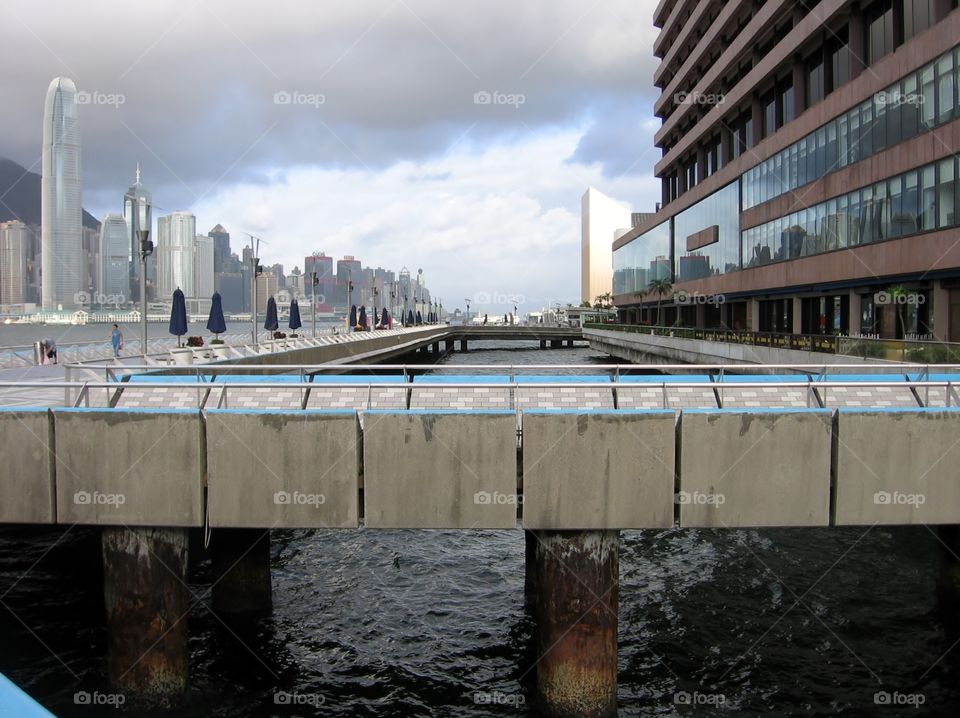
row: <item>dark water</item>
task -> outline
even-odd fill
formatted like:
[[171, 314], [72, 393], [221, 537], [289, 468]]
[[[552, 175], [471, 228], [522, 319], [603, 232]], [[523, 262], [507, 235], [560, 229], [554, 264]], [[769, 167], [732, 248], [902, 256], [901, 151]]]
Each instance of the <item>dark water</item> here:
[[[843, 529], [631, 531], [622, 532], [619, 643], [619, 703], [622, 716], [877, 716], [892, 715], [955, 716], [960, 704], [960, 650], [955, 608], [937, 604], [938, 541], [925, 527]], [[524, 538], [521, 531], [273, 531], [273, 616], [244, 624], [221, 620], [209, 610], [210, 562], [202, 559], [190, 574], [196, 603], [190, 614], [192, 700], [176, 716], [536, 716], [530, 695], [535, 662], [529, 648], [533, 625], [523, 606]], [[113, 715], [113, 708], [75, 706], [75, 691], [107, 691], [98, 532], [76, 527], [68, 531], [0, 530], [0, 669], [60, 716]], [[607, 360], [584, 349], [537, 351], [499, 349], [454, 356], [469, 363], [593, 363]], [[876, 705], [875, 694], [882, 691], [896, 700], [922, 701], [920, 707]], [[276, 705], [277, 693], [296, 694], [300, 706]], [[506, 704], [477, 705], [477, 694], [498, 697]]]

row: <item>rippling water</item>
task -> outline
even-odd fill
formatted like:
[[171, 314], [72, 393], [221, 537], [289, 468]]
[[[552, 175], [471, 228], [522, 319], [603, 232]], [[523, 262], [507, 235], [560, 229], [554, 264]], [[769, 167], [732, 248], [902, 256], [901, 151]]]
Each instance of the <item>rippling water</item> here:
[[[939, 544], [932, 530], [923, 528], [865, 528], [831, 529], [622, 531], [619, 642], [619, 699], [621, 715], [792, 716], [956, 715], [959, 696], [956, 607], [939, 607], [935, 595]], [[498, 693], [518, 704], [530, 694], [535, 657], [529, 652], [533, 625], [523, 605], [524, 543], [521, 531], [344, 531], [273, 531], [274, 610], [271, 617], [247, 623], [223, 622], [207, 609], [212, 572], [203, 556], [191, 572], [191, 587], [199, 601], [190, 614], [192, 700], [177, 716], [443, 716], [536, 715], [530, 700], [522, 705], [476, 705], [476, 693]], [[1, 530], [0, 543], [0, 669], [60, 716], [110, 715], [73, 705], [75, 690], [107, 690], [98, 532], [76, 527], [70, 531]], [[584, 349], [540, 350], [493, 349], [454, 356], [452, 361], [476, 363], [595, 363], [608, 360]], [[879, 690], [898, 700], [921, 695], [920, 708], [876, 706]], [[275, 705], [278, 690], [313, 702], [318, 707]]]

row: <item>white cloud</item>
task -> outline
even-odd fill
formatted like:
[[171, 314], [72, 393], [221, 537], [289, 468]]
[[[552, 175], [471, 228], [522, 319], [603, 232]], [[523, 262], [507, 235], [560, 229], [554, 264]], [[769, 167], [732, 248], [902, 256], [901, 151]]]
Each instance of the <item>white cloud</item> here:
[[[525, 309], [535, 309], [550, 301], [574, 301], [579, 294], [580, 196], [591, 183], [627, 204], [636, 197], [651, 196], [651, 183], [628, 176], [612, 183], [603, 179], [600, 165], [586, 166], [568, 161], [584, 133], [580, 130], [554, 132], [475, 148], [465, 141], [441, 159], [400, 162], [382, 171], [301, 167], [275, 173], [272, 182], [225, 187], [193, 208], [201, 228], [222, 222], [232, 234], [234, 251], [239, 251], [245, 230], [266, 240], [260, 251], [265, 263], [282, 262], [286, 271], [303, 264], [304, 255], [321, 250], [337, 258], [350, 253], [368, 265], [379, 265], [396, 271], [406, 264], [413, 273], [420, 267], [434, 296], [443, 298], [446, 307], [462, 306], [463, 299], [478, 294], [526, 296]], [[502, 305], [490, 311], [506, 311]]]

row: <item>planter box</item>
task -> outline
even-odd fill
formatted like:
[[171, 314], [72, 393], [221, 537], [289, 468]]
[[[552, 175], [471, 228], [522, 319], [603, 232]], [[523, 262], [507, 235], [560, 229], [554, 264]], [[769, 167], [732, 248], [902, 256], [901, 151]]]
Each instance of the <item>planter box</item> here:
[[192, 348], [175, 348], [170, 351], [171, 356], [175, 364], [180, 365], [192, 365], [194, 356]]

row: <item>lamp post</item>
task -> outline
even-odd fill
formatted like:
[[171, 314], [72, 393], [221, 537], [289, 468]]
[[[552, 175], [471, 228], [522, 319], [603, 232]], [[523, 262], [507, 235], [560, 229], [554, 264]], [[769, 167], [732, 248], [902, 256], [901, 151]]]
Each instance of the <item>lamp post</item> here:
[[375, 329], [379, 321], [377, 313], [377, 300], [379, 292], [378, 288], [375, 285], [373, 288], [373, 316], [372, 327]]
[[123, 198], [131, 200], [130, 222], [131, 226], [131, 244], [139, 256], [140, 267], [139, 288], [141, 308], [140, 325], [141, 353], [145, 358], [147, 352], [147, 308], [146, 285], [146, 259], [154, 252], [154, 244], [149, 240], [150, 228], [152, 222], [151, 211], [151, 205], [147, 198], [138, 196], [134, 194], [126, 193]]
[[395, 316], [396, 304], [397, 293], [394, 285], [392, 283], [390, 294], [391, 301], [390, 306], [390, 311], [391, 315]]
[[257, 315], [257, 278], [262, 271], [259, 260], [258, 254], [260, 239], [249, 234], [251, 246], [251, 316], [252, 338], [254, 347], [258, 346]]
[[316, 338], [316, 289], [319, 283], [318, 276], [316, 271], [312, 271], [311, 274], [312, 298], [312, 332], [313, 338]]
[[470, 299], [465, 299], [466, 309], [466, 320], [465, 325], [469, 325], [470, 323]]

